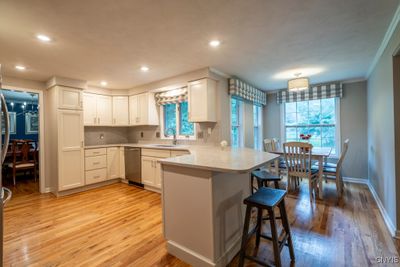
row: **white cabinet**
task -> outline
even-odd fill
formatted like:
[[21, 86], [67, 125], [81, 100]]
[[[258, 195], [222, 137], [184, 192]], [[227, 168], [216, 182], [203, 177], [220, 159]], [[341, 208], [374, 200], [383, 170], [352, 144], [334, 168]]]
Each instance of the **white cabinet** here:
[[142, 156], [141, 160], [142, 174], [142, 182], [144, 185], [155, 186], [156, 168], [156, 162], [157, 158]]
[[94, 94], [84, 93], [83, 98], [84, 125], [99, 125], [103, 126], [112, 125], [112, 97], [110, 96], [98, 95]]
[[98, 125], [112, 125], [112, 98], [111, 96], [97, 95], [96, 97], [97, 107], [97, 111]]
[[119, 147], [109, 147], [111, 148], [107, 148], [107, 178], [109, 179], [113, 179], [120, 178], [120, 151]]
[[122, 126], [130, 125], [129, 124], [129, 97], [127, 96], [113, 96], [112, 99], [113, 112], [112, 110], [113, 118], [113, 125]]
[[135, 95], [129, 97], [129, 115], [130, 125], [152, 125], [159, 126], [159, 121], [157, 109], [153, 93], [145, 93], [143, 94]]
[[207, 78], [202, 79], [194, 81], [188, 83], [188, 97], [189, 119], [190, 122], [217, 122], [216, 110], [217, 86], [217, 81]]
[[119, 172], [120, 170], [120, 178], [124, 179], [126, 178], [125, 173], [125, 149], [124, 147], [120, 147], [119, 150], [120, 158], [120, 162], [119, 164], [120, 168]]
[[83, 105], [84, 121], [84, 125], [96, 125], [97, 123], [97, 108], [96, 95], [92, 94], [88, 94], [84, 93], [83, 96]]
[[58, 190], [65, 190], [75, 188], [84, 185], [84, 168], [83, 129], [83, 116], [81, 111], [65, 110], [59, 110], [57, 119], [58, 123], [58, 164], [59, 162], [58, 170]]
[[76, 89], [68, 87], [60, 86], [56, 86], [56, 88], [58, 95], [58, 108], [60, 109], [81, 110], [82, 110], [82, 104], [83, 106], [82, 99], [82, 90], [80, 89]]

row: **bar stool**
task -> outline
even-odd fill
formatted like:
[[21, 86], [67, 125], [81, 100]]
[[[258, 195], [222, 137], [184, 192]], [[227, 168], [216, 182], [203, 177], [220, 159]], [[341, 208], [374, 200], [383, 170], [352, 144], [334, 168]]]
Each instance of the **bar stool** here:
[[276, 189], [279, 189], [279, 180], [280, 182], [282, 178], [280, 176], [274, 175], [269, 172], [265, 170], [264, 170], [259, 169], [252, 172], [251, 171], [251, 176], [252, 194], [254, 194], [256, 188], [253, 187], [254, 177], [257, 181], [257, 183], [258, 189], [264, 186], [267, 187], [268, 187], [268, 182], [273, 182]]
[[[281, 262], [280, 253], [284, 246], [285, 245], [289, 247], [289, 250], [291, 261], [294, 262], [295, 258], [291, 235], [290, 228], [285, 207], [284, 198], [286, 194], [286, 191], [278, 189], [274, 189], [266, 187], [262, 187], [253, 194], [245, 199], [244, 198], [244, 203], [246, 206], [246, 212], [242, 238], [240, 254], [239, 266], [243, 267], [245, 258], [253, 261], [263, 266], [271, 266], [269, 265], [281, 266]], [[259, 246], [261, 237], [272, 241], [274, 256], [274, 263], [269, 262], [267, 263], [260, 260], [256, 257], [246, 255], [246, 247], [253, 234], [256, 234], [256, 245], [257, 251]], [[261, 233], [262, 223], [263, 220], [262, 215], [263, 210], [267, 210], [271, 228], [271, 236], [268, 236]], [[257, 223], [254, 229], [249, 234], [249, 225], [251, 217], [251, 211], [253, 207], [257, 208]], [[276, 221], [276, 219], [281, 219], [283, 228], [282, 232], [278, 236]], [[275, 217], [274, 207], [279, 207], [280, 213], [280, 217]], [[278, 239], [282, 236], [281, 240]]]

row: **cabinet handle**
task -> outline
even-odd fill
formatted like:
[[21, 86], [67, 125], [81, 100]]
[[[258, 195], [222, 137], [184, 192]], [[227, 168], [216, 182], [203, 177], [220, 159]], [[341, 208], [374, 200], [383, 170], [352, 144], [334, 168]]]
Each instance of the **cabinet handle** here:
[[100, 162], [93, 162], [93, 165], [97, 165], [101, 163]]
[[81, 148], [85, 147], [84, 146], [84, 141], [81, 141]]
[[114, 117], [114, 124], [116, 124], [116, 119]]
[[96, 117], [94, 117], [94, 124], [96, 124]]
[[100, 178], [100, 176], [98, 175], [93, 177], [95, 179]]
[[100, 118], [98, 116], [98, 124], [100, 124]]

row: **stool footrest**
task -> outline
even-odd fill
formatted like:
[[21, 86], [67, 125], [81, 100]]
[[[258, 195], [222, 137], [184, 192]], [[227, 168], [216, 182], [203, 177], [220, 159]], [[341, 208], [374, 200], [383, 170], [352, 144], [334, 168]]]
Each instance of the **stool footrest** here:
[[[279, 248], [280, 252], [283, 248], [283, 246], [289, 246], [288, 242], [287, 241], [288, 237], [288, 233], [287, 235], [286, 232], [282, 240], [278, 240], [279, 246]], [[268, 240], [273, 241], [271, 236], [266, 236], [268, 235], [261, 234], [260, 237], [261, 237]]]
[[264, 262], [260, 260], [256, 257], [251, 256], [247, 255], [243, 256], [248, 259], [253, 261], [262, 266], [269, 267], [273, 267], [274, 265], [273, 263], [268, 260], [268, 263]]

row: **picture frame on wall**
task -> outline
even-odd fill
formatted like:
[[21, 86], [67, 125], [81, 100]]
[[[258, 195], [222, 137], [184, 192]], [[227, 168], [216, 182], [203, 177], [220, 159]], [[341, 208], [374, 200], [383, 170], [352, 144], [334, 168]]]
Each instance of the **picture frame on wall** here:
[[[16, 112], [9, 112], [10, 128], [10, 134], [16, 134]], [[3, 113], [1, 113], [1, 125], [5, 125], [5, 121], [4, 118]], [[5, 134], [5, 129], [6, 128], [2, 127], [2, 134]]]
[[38, 134], [39, 128], [39, 118], [37, 113], [26, 113], [25, 116], [25, 134]]

